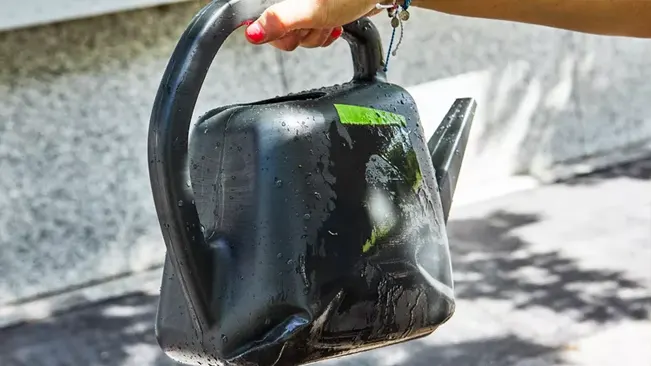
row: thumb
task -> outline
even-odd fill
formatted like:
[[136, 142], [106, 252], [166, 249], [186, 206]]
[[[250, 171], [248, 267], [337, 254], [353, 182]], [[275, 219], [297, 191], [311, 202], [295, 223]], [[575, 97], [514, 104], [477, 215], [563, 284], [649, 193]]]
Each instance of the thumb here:
[[308, 28], [319, 28], [321, 25], [320, 18], [325, 18], [318, 15], [326, 9], [321, 9], [318, 4], [323, 2], [308, 0], [285, 0], [267, 8], [264, 12], [257, 20], [247, 27], [245, 34], [249, 41], [256, 44], [271, 42], [280, 38], [294, 30]]

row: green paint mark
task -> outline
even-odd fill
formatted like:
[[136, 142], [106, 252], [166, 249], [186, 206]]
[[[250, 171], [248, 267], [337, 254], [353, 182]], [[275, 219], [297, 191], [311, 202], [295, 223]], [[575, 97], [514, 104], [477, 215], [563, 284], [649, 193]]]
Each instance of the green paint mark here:
[[377, 240], [380, 240], [387, 236], [391, 228], [388, 226], [381, 227], [383, 226], [379, 227], [373, 228], [370, 238], [366, 240], [366, 241], [362, 248], [363, 253], [367, 252], [375, 245]]
[[370, 108], [351, 105], [335, 104], [335, 106], [342, 124], [361, 125], [393, 125], [406, 126], [406, 120], [404, 116], [380, 110]]

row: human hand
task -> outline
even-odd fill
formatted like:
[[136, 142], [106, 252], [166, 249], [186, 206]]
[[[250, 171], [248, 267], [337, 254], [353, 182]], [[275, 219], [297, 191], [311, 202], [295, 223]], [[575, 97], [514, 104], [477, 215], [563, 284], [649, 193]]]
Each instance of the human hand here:
[[261, 16], [246, 28], [245, 34], [250, 43], [263, 44], [269, 43], [280, 50], [293, 51], [299, 46], [308, 48], [325, 47], [333, 43], [343, 32], [342, 26], [363, 17], [379, 13], [375, 6], [378, 0], [285, 0], [267, 8]]

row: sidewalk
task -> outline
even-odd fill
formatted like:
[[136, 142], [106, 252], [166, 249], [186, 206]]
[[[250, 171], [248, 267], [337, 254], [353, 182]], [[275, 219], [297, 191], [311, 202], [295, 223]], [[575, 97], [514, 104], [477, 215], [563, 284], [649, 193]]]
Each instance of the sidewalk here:
[[[650, 366], [651, 315], [651, 159], [566, 182], [500, 197], [487, 201], [453, 208], [449, 231], [453, 255], [458, 306], [455, 316], [436, 333], [424, 339], [320, 364], [336, 366], [546, 366], [550, 365], [613, 366]], [[147, 293], [134, 294], [43, 320], [0, 330], [0, 366], [94, 366], [162, 366], [173, 365], [158, 351], [153, 334], [153, 321], [157, 297]]]

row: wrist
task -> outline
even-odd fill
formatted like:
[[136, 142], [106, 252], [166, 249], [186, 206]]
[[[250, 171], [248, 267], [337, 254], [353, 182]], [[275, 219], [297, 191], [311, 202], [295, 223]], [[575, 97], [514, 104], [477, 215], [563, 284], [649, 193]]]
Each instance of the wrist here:
[[370, 2], [374, 5], [379, 4], [384, 6], [397, 5], [404, 8], [406, 7], [410, 7], [415, 2], [412, 0], [373, 0]]
[[380, 12], [387, 11], [390, 18], [394, 16], [394, 11], [404, 11], [411, 7], [413, 3], [413, 0], [374, 0], [373, 3], [376, 9], [376, 10], [371, 13], [374, 15]]

